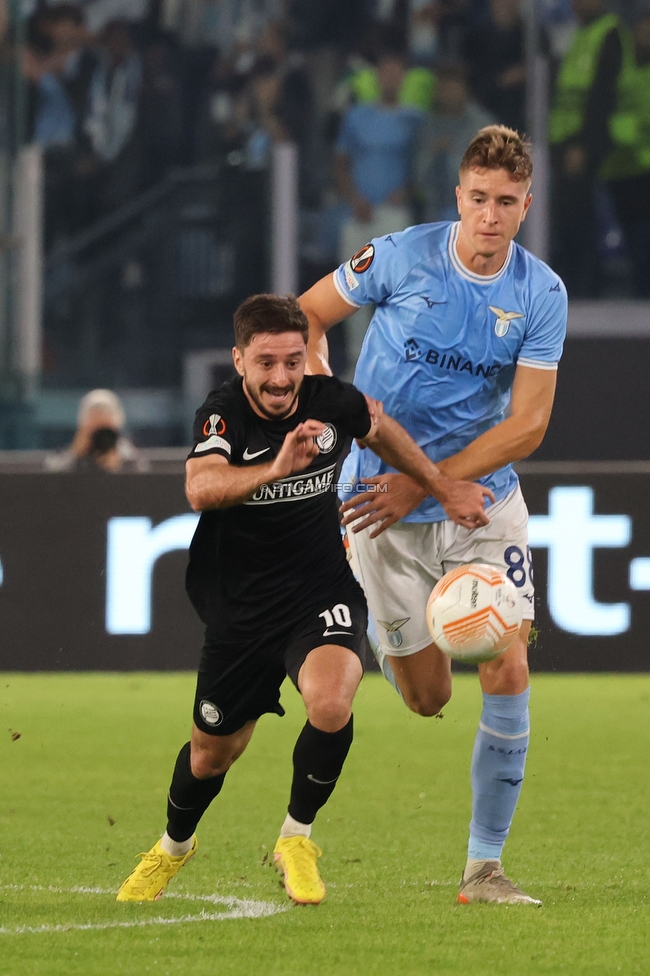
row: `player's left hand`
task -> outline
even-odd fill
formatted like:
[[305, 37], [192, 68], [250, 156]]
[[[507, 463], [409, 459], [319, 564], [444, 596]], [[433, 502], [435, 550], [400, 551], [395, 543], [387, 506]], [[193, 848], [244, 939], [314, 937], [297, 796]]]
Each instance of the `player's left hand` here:
[[351, 529], [355, 533], [373, 525], [378, 526], [370, 533], [370, 538], [375, 538], [387, 528], [415, 509], [427, 496], [426, 492], [408, 476], [400, 473], [390, 473], [370, 478], [362, 478], [361, 482], [370, 486], [378, 486], [373, 490], [359, 493], [341, 505], [342, 525], [347, 526], [361, 518], [362, 520]]
[[319, 449], [315, 439], [323, 432], [325, 426], [321, 421], [308, 420], [300, 424], [286, 435], [282, 446], [272, 465], [270, 476], [270, 480], [278, 480], [305, 469], [319, 453]]
[[485, 486], [474, 482], [449, 479], [444, 486], [444, 493], [439, 494], [439, 500], [449, 518], [457, 524], [467, 529], [473, 529], [488, 524], [489, 519], [485, 511], [485, 499], [489, 499], [490, 503], [495, 503], [496, 499], [492, 491]]

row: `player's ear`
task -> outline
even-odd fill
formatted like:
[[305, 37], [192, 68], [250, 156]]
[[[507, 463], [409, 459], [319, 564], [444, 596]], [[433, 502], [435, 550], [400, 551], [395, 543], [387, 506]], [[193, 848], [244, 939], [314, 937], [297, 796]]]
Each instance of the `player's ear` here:
[[525, 198], [523, 208], [522, 216], [521, 221], [525, 220], [526, 215], [529, 208], [532, 202], [532, 195], [529, 191]]
[[458, 184], [455, 188], [456, 199], [457, 203], [457, 210], [460, 215], [461, 211], [461, 188]]
[[233, 362], [236, 370], [240, 376], [244, 376], [243, 353], [238, 346], [234, 346], [232, 349]]

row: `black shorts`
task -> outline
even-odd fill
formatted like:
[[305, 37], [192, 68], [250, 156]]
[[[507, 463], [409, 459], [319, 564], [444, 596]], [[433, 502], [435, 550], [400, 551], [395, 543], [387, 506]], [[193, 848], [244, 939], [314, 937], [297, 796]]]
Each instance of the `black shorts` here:
[[207, 632], [199, 667], [193, 717], [198, 728], [210, 735], [225, 736], [236, 732], [248, 722], [268, 712], [284, 715], [284, 710], [280, 704], [280, 687], [287, 673], [298, 689], [298, 672], [309, 652], [317, 647], [332, 644], [348, 648], [359, 657], [363, 667], [365, 658], [367, 619], [367, 606], [361, 588], [355, 583], [342, 590], [334, 597], [325, 597], [321, 603], [306, 608], [303, 616], [281, 632], [235, 642]]

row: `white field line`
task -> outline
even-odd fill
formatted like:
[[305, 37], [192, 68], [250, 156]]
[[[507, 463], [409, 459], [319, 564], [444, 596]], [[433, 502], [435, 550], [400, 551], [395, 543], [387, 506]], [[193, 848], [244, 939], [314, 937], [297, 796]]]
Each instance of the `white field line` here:
[[[195, 902], [206, 902], [213, 905], [221, 905], [227, 907], [227, 911], [209, 912], [203, 909], [197, 914], [186, 914], [167, 918], [161, 916], [143, 919], [126, 921], [113, 921], [98, 923], [70, 923], [53, 925], [45, 924], [36, 926], [20, 925], [14, 927], [0, 926], [0, 935], [7, 935], [33, 933], [53, 933], [80, 930], [99, 930], [144, 927], [154, 925], [169, 925], [243, 918], [259, 918], [268, 917], [288, 910], [290, 906], [281, 905], [249, 899], [240, 899], [232, 896], [204, 895], [196, 895], [180, 893], [167, 893], [165, 900], [172, 899]], [[57, 894], [106, 895], [116, 896], [115, 890], [92, 887], [78, 886], [66, 889], [53, 886], [29, 885], [10, 885], [0, 885], [0, 891], [33, 891]]]

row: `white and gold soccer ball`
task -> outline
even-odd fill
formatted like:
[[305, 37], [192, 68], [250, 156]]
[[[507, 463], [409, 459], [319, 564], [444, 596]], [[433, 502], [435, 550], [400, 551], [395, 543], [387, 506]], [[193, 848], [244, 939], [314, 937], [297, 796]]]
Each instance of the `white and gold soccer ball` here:
[[434, 588], [427, 603], [426, 620], [433, 641], [448, 657], [467, 663], [479, 663], [495, 659], [510, 646], [516, 637], [522, 622], [522, 608], [515, 585], [500, 569], [486, 564], [474, 563], [456, 568], [445, 575]]

